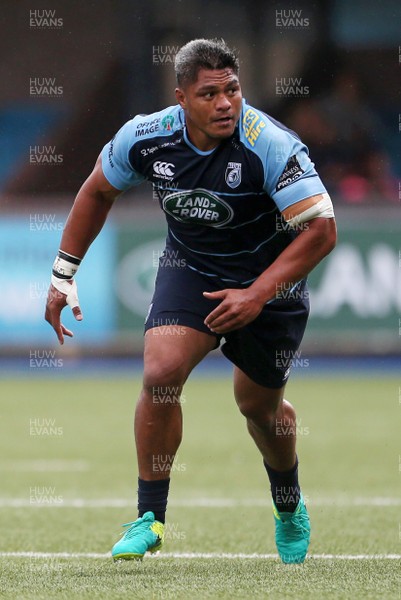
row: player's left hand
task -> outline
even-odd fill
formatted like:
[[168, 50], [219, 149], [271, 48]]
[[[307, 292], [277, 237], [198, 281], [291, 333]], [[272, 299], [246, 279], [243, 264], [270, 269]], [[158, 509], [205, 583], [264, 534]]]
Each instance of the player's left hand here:
[[[64, 336], [73, 337], [73, 332], [65, 327], [61, 322], [61, 313], [64, 307], [69, 304], [76, 320], [81, 321], [83, 317], [79, 304], [77, 292], [76, 283], [72, 281], [67, 282], [63, 282], [66, 288], [71, 287], [71, 295], [62, 292], [51, 283], [49, 288], [46, 305], [45, 315], [45, 319], [54, 329], [58, 338], [60, 345], [64, 345]], [[52, 276], [53, 281], [56, 279]], [[58, 286], [57, 282], [54, 283]]]
[[254, 320], [260, 313], [264, 304], [260, 302], [250, 288], [245, 289], [227, 289], [214, 292], [202, 292], [207, 299], [214, 300], [221, 300], [220, 304], [207, 316], [204, 322], [207, 327], [214, 333], [223, 334], [243, 327]]

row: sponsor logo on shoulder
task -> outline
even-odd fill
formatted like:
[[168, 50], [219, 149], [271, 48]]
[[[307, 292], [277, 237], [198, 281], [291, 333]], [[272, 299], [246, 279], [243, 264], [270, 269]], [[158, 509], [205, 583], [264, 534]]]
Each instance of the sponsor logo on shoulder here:
[[135, 137], [140, 137], [144, 136], [148, 134], [157, 132], [159, 130], [160, 118], [155, 118], [155, 119], [138, 123], [137, 128], [135, 133]]
[[174, 173], [175, 165], [172, 163], [161, 161], [155, 161], [153, 164], [154, 177], [161, 179], [167, 180], [169, 181], [173, 179]]
[[166, 115], [161, 121], [162, 128], [167, 131], [171, 131], [174, 123], [174, 116], [172, 115]]
[[245, 113], [243, 119], [243, 124], [245, 136], [248, 141], [253, 148], [261, 132], [266, 126], [266, 124], [260, 116], [254, 110], [249, 108]]
[[190, 224], [199, 224], [214, 227], [221, 227], [233, 219], [233, 211], [229, 204], [219, 198], [210, 192], [203, 189], [199, 188], [194, 190], [174, 193], [167, 196], [163, 199], [163, 208], [166, 213], [173, 217], [178, 221]]
[[301, 177], [304, 172], [299, 163], [295, 154], [289, 158], [283, 172], [278, 181], [276, 187], [276, 192], [284, 188], [292, 183], [297, 179]]
[[225, 176], [225, 180], [228, 186], [232, 188], [235, 188], [239, 186], [241, 182], [241, 172], [242, 164], [234, 162], [229, 162], [226, 169]]

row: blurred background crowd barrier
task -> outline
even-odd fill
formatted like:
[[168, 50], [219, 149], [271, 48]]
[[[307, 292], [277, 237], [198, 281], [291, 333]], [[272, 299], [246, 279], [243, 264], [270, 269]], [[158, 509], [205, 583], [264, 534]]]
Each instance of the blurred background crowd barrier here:
[[[173, 59], [180, 46], [194, 37], [222, 37], [239, 51], [243, 92], [249, 102], [294, 129], [308, 146], [311, 156], [332, 197], [339, 225], [339, 242], [336, 250], [310, 276], [312, 315], [303, 348], [310, 353], [399, 354], [401, 331], [401, 173], [400, 150], [401, 122], [400, 77], [401, 62], [400, 7], [398, 0], [296, 2], [252, 2], [224, 0], [152, 0], [145, 2], [122, 0], [33, 2], [22, 0], [2, 5], [0, 47], [0, 196], [0, 257], [3, 264], [0, 321], [0, 353], [20, 355], [28, 348], [52, 348], [57, 341], [42, 317], [51, 268], [68, 211], [80, 186], [91, 170], [102, 147], [128, 118], [175, 104]], [[76, 333], [71, 351], [98, 354], [132, 354], [141, 351], [143, 319], [146, 315], [165, 234], [164, 220], [150, 185], [145, 183], [118, 199], [105, 228], [88, 253], [77, 278], [85, 320], [78, 325], [66, 314], [65, 321]]]

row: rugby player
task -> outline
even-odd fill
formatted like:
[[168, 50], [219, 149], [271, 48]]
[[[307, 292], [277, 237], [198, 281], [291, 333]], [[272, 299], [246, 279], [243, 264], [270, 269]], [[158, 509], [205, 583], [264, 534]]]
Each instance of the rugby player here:
[[[336, 227], [331, 200], [308, 155], [308, 151], [296, 134], [268, 115], [248, 104], [241, 94], [238, 56], [221, 40], [196, 39], [182, 47], [175, 58], [177, 104], [150, 115], [139, 115], [127, 122], [101, 152], [92, 173], [80, 189], [65, 226], [58, 255], [54, 262], [45, 318], [53, 327], [61, 344], [73, 333], [61, 324], [60, 313], [68, 303], [78, 321], [82, 319], [74, 276], [93, 239], [98, 235], [116, 198], [124, 191], [146, 180], [153, 184], [166, 217], [168, 230], [164, 254], [160, 259], [154, 294], [145, 324], [143, 388], [136, 407], [135, 432], [138, 467], [138, 519], [126, 525], [125, 533], [112, 549], [114, 559], [137, 559], [162, 548], [171, 467], [182, 437], [182, 414], [179, 395], [192, 369], [211, 351], [220, 345], [223, 353], [234, 364], [234, 394], [239, 409], [246, 419], [247, 428], [261, 454], [271, 487], [276, 546], [283, 563], [304, 562], [310, 538], [310, 522], [298, 479], [298, 461], [296, 451], [296, 414], [284, 393], [292, 362], [305, 330], [309, 308], [306, 275], [335, 247]], [[154, 468], [156, 456], [168, 461], [167, 471]], [[162, 401], [173, 394], [173, 401]]]

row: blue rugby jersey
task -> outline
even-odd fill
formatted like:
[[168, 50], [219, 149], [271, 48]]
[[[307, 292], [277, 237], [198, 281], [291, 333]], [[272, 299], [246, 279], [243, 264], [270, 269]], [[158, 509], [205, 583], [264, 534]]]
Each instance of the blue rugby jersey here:
[[152, 183], [157, 193], [168, 224], [167, 247], [184, 259], [189, 267], [215, 280], [220, 287], [249, 285], [269, 266], [297, 235], [285, 222], [280, 211], [301, 200], [326, 191], [308, 155], [308, 150], [296, 134], [271, 117], [249, 105], [243, 100], [241, 115], [234, 134], [209, 151], [201, 151], [192, 144], [187, 135], [184, 112], [178, 104], [149, 115], [138, 115], [126, 123], [103, 149], [101, 155], [103, 172], [108, 181], [118, 190], [126, 190], [146, 180]]

